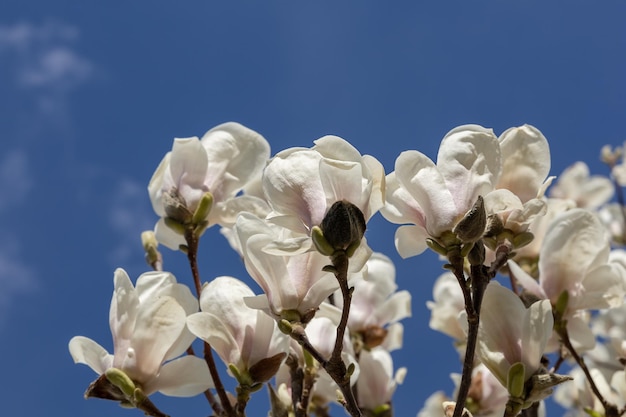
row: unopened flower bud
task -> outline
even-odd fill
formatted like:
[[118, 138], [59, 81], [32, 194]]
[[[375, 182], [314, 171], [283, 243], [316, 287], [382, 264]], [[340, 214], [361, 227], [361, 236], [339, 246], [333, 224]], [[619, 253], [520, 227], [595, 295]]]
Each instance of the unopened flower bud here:
[[366, 227], [365, 217], [359, 208], [346, 200], [334, 202], [319, 226], [325, 240], [334, 250], [341, 250], [352, 251], [356, 249], [360, 243], [364, 235]]
[[192, 220], [193, 215], [187, 206], [187, 203], [184, 198], [179, 192], [177, 188], [173, 188], [168, 191], [163, 193], [163, 199], [164, 209], [167, 217], [181, 224], [187, 224]]
[[287, 355], [284, 351], [269, 358], [263, 359], [251, 366], [248, 372], [253, 382], [266, 382], [276, 374], [280, 366], [283, 362]]
[[474, 242], [482, 237], [485, 231], [487, 221], [487, 217], [484, 205], [484, 201], [482, 196], [478, 196], [476, 203], [474, 205], [456, 225], [453, 230], [453, 232], [462, 243]]

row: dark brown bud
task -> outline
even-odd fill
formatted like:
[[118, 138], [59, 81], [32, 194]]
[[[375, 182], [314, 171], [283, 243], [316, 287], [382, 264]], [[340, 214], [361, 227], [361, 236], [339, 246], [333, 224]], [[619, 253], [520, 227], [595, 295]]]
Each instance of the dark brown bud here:
[[262, 359], [258, 362], [250, 367], [249, 372], [250, 377], [252, 378], [253, 382], [265, 382], [267, 381], [276, 374], [280, 366], [286, 357], [287, 355], [284, 351], [269, 358]]
[[359, 208], [346, 200], [342, 200], [334, 203], [328, 211], [320, 226], [326, 241], [336, 250], [346, 250], [350, 247], [358, 246], [365, 233], [366, 227], [365, 217]]

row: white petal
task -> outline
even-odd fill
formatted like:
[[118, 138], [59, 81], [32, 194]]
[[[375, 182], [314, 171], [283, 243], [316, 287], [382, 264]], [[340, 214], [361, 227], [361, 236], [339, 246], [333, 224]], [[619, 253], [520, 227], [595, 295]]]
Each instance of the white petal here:
[[437, 168], [445, 180], [446, 188], [453, 198], [457, 209], [457, 214], [464, 213], [472, 207], [479, 195], [484, 196], [494, 189], [499, 177], [501, 169], [501, 162], [500, 147], [497, 139], [491, 129], [486, 129], [477, 125], [463, 125], [452, 130], [442, 139], [437, 158]]
[[[128, 370], [131, 377], [135, 378], [140, 382], [151, 379], [156, 375], [161, 365], [166, 358], [166, 354], [179, 337], [185, 326], [186, 315], [184, 310], [172, 297], [160, 297], [142, 304], [139, 310], [135, 328], [128, 354], [124, 358], [123, 370]], [[116, 361], [118, 352], [116, 351]]]
[[238, 366], [241, 358], [240, 345], [234, 337], [229, 327], [219, 317], [207, 312], [194, 313], [187, 318], [187, 326], [191, 332], [201, 339], [209, 343], [218, 354], [225, 364], [233, 363]]
[[203, 359], [193, 356], [185, 356], [169, 362], [162, 366], [158, 376], [144, 386], [145, 394], [149, 395], [154, 392], [158, 391], [165, 395], [177, 397], [189, 397], [194, 396], [214, 386], [207, 364]]
[[402, 258], [406, 258], [418, 255], [427, 249], [426, 239], [430, 237], [427, 231], [423, 227], [415, 225], [416, 226], [402, 226], [398, 228], [395, 234], [395, 245], [398, 252]]
[[228, 122], [210, 129], [201, 139], [202, 145], [206, 148], [208, 156], [208, 185], [211, 191], [215, 190], [217, 199], [221, 201], [233, 196], [249, 182], [260, 174], [270, 155], [270, 146], [262, 135], [238, 123]]
[[553, 324], [552, 306], [548, 300], [543, 300], [533, 304], [527, 310], [523, 320], [522, 335], [522, 362], [525, 366], [527, 380], [540, 367], [540, 361], [549, 338], [552, 334]]
[[184, 237], [167, 226], [163, 218], [160, 218], [155, 227], [155, 236], [158, 242], [164, 246], [170, 249], [175, 251], [179, 250], [180, 246], [186, 244]]
[[[114, 352], [116, 356], [121, 358], [129, 347], [132, 339], [139, 308], [139, 299], [127, 273], [123, 269], [119, 268], [114, 273], [114, 291], [111, 303], [109, 317], [109, 322], [114, 344]], [[116, 366], [121, 366], [116, 360]]]
[[112, 366], [113, 355], [110, 355], [104, 348], [94, 341], [88, 338], [81, 336], [74, 336], [69, 343], [69, 351], [75, 363], [81, 363], [87, 365], [98, 374], [102, 375], [106, 370]]
[[506, 188], [513, 192], [524, 202], [536, 197], [538, 191], [541, 187], [550, 170], [550, 151], [548, 142], [542, 133], [536, 128], [530, 125], [524, 125], [506, 130], [499, 138], [503, 164], [501, 176], [498, 183], [498, 188]]

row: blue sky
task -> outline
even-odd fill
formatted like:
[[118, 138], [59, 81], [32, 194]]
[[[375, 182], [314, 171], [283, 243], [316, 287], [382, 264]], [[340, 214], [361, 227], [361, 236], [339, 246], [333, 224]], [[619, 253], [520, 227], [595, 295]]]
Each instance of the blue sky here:
[[[73, 335], [85, 335], [111, 348], [108, 314], [114, 268], [122, 266], [135, 278], [147, 268], [137, 236], [156, 222], [146, 191], [148, 180], [175, 137], [198, 135], [224, 121], [236, 120], [265, 135], [274, 152], [293, 146], [312, 146], [312, 141], [328, 133], [343, 136], [362, 152], [376, 156], [389, 172], [401, 151], [414, 148], [434, 158], [442, 135], [459, 124], [478, 123], [500, 132], [527, 122], [541, 129], [551, 144], [553, 175], [579, 159], [589, 163], [593, 173], [607, 173], [597, 159], [601, 145], [623, 143], [626, 105], [626, 3], [619, 1], [519, 2], [489, 1], [467, 2], [315, 2], [121, 1], [93, 2], [4, 0], [0, 6], [0, 307], [0, 357], [4, 357], [0, 397], [5, 415], [36, 416], [141, 416], [100, 400], [83, 400], [82, 393], [95, 376], [86, 366], [73, 365], [66, 346]], [[414, 416], [434, 389], [452, 390], [449, 373], [461, 370], [449, 339], [430, 330], [425, 301], [431, 298], [432, 284], [441, 271], [440, 263], [430, 254], [401, 261], [393, 246], [394, 227], [377, 216], [369, 226], [369, 245], [396, 260], [398, 286], [413, 292], [413, 317], [405, 321], [405, 349], [394, 356], [396, 365], [409, 367], [407, 378], [396, 394], [396, 416]], [[205, 279], [226, 274], [248, 279], [239, 261], [216, 230], [209, 230], [202, 241], [201, 269]], [[174, 415], [209, 415], [207, 404], [200, 398], [189, 400], [155, 399]], [[165, 251], [165, 265], [184, 282], [187, 271], [181, 255]], [[251, 417], [267, 415], [265, 408], [249, 409]]]

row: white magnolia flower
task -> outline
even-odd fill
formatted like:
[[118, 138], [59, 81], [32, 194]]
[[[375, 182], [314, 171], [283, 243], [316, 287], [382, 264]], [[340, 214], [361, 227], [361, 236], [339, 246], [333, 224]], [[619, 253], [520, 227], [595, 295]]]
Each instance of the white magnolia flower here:
[[[407, 290], [397, 291], [395, 280], [395, 268], [392, 261], [386, 256], [380, 253], [374, 253], [366, 263], [367, 271], [362, 277], [355, 277], [351, 282], [353, 288], [348, 327], [351, 333], [358, 333], [367, 347], [372, 347], [382, 344], [389, 352], [402, 347], [403, 326], [398, 321], [411, 315], [411, 295]], [[338, 290], [334, 296], [335, 304], [341, 308], [343, 304], [342, 294]]]
[[426, 305], [431, 312], [431, 316], [429, 324], [430, 328], [446, 334], [459, 342], [466, 339], [465, 331], [461, 325], [459, 319], [460, 315], [465, 311], [465, 303], [462, 291], [454, 274], [450, 272], [446, 272], [438, 277], [433, 288], [433, 301], [427, 301]]
[[614, 193], [614, 188], [609, 178], [597, 175], [591, 177], [588, 166], [583, 162], [577, 162], [565, 169], [559, 177], [557, 182], [550, 190], [550, 196], [555, 198], [570, 199], [576, 202], [577, 207], [589, 209], [596, 209], [611, 199]]
[[552, 333], [553, 324], [552, 309], [550, 303], [546, 300], [536, 302], [527, 309], [517, 295], [510, 290], [500, 285], [496, 282], [491, 282], [486, 289], [481, 309], [477, 348], [476, 352], [481, 361], [500, 382], [503, 386], [508, 388], [507, 381], [509, 371], [513, 365], [521, 362], [524, 366], [524, 381], [528, 380], [541, 366], [541, 358], [548, 340]]
[[254, 296], [252, 290], [244, 283], [232, 277], [218, 277], [203, 287], [200, 302], [201, 312], [190, 315], [187, 319], [187, 324], [192, 333], [210, 344], [227, 366], [234, 365], [242, 379], [249, 378], [250, 383], [264, 382], [274, 375], [287, 354], [289, 345], [289, 338], [279, 330], [274, 320], [262, 311], [251, 309], [245, 305], [244, 298]]
[[363, 214], [366, 222], [383, 206], [384, 190], [384, 170], [380, 162], [368, 155], [363, 156], [348, 142], [336, 136], [325, 136], [315, 141], [314, 148], [291, 148], [278, 153], [269, 163], [263, 173], [263, 185], [267, 199], [273, 210], [268, 219], [299, 234], [310, 235], [311, 228], [320, 225], [330, 207], [336, 202], [344, 200], [358, 207]]
[[588, 326], [577, 312], [586, 310], [616, 307], [623, 303], [624, 293], [624, 268], [616, 262], [609, 262], [610, 249], [606, 232], [597, 217], [587, 210], [577, 208], [565, 212], [554, 219], [543, 240], [538, 264], [539, 280], [534, 279], [513, 261], [509, 261], [509, 268], [512, 275], [526, 290], [541, 299], [548, 299], [554, 306], [564, 290], [568, 292], [568, 304], [564, 313], [571, 339], [579, 349], [591, 349], [596, 342]]
[[451, 231], [455, 226], [475, 204], [479, 196], [486, 196], [493, 191], [498, 181], [501, 169], [501, 155], [498, 140], [491, 130], [477, 125], [464, 125], [451, 130], [442, 140], [439, 150], [436, 164], [423, 154], [417, 151], [405, 151], [396, 160], [395, 171], [387, 175], [387, 204], [380, 210], [384, 217], [393, 223], [410, 225], [401, 226], [396, 233], [396, 247], [402, 257], [414, 256], [426, 250], [426, 237], [439, 238], [444, 232]]
[[96, 342], [86, 337], [76, 336], [69, 342], [69, 350], [75, 362], [88, 365], [97, 373], [101, 375], [111, 368], [115, 368], [125, 373], [147, 395], [158, 391], [166, 395], [186, 397], [196, 395], [213, 386], [207, 364], [203, 359], [193, 356], [181, 356], [195, 338], [185, 327], [186, 316], [198, 310], [197, 301], [186, 286], [177, 283], [173, 275], [165, 272], [150, 272], [140, 275], [134, 288], [125, 270], [117, 269], [114, 275], [114, 290], [110, 311], [110, 325], [113, 338], [114, 354], [110, 354]]
[[[237, 220], [235, 229], [243, 255], [247, 271], [263, 290], [264, 294], [253, 298], [247, 298], [246, 302], [248, 306], [265, 310], [276, 318], [282, 318], [307, 322], [326, 298], [339, 288], [339, 284], [334, 274], [322, 270], [329, 262], [329, 258], [316, 251], [300, 253], [296, 251], [290, 254], [282, 254], [268, 253], [268, 249], [281, 236], [287, 236], [282, 242], [295, 242], [292, 247], [300, 244], [302, 237], [290, 238], [290, 231], [284, 234], [261, 220], [249, 214], [243, 213]], [[366, 261], [355, 255], [350, 263], [351, 271], [360, 270]]]
[[382, 406], [391, 405], [391, 398], [397, 386], [403, 382], [407, 371], [406, 368], [399, 368], [394, 375], [393, 361], [388, 351], [381, 347], [376, 347], [368, 351], [368, 350], [361, 351], [359, 358], [360, 376], [357, 382], [358, 401], [361, 408], [373, 411], [378, 409]]
[[164, 219], [169, 217], [183, 224], [189, 223], [205, 193], [210, 193], [212, 197], [212, 208], [197, 221], [206, 221], [208, 226], [219, 224], [223, 226], [232, 226], [238, 213], [245, 210], [252, 210], [260, 204], [265, 204], [257, 196], [237, 196], [238, 192], [260, 175], [270, 155], [269, 144], [261, 135], [237, 123], [229, 122], [215, 127], [207, 132], [200, 140], [196, 137], [175, 139], [172, 150], [163, 159], [150, 180], [148, 188], [154, 210], [161, 218], [155, 228], [158, 241], [171, 249], [176, 249], [185, 242], [183, 237], [167, 225]]

